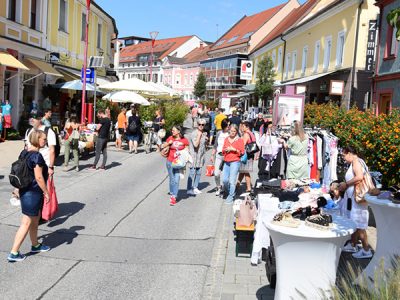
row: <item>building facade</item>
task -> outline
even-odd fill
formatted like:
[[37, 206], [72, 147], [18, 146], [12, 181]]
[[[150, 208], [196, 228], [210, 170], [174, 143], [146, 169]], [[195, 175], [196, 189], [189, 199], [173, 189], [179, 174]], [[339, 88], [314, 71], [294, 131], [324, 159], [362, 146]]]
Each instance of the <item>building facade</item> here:
[[376, 3], [380, 10], [379, 30], [378, 39], [378, 47], [376, 63], [375, 75], [373, 78], [373, 98], [375, 109], [377, 114], [384, 113], [389, 113], [392, 108], [400, 108], [400, 51], [399, 42], [396, 38], [396, 29], [391, 26], [386, 20], [387, 16], [390, 11], [399, 7], [399, 1], [391, 0], [381, 0]]
[[[19, 122], [26, 117], [32, 109], [41, 109], [43, 99], [48, 96], [45, 91], [47, 86], [56, 83], [58, 79], [65, 81], [80, 78], [81, 69], [83, 64], [83, 57], [86, 17], [86, 1], [82, 0], [0, 0], [0, 52], [11, 55], [25, 67], [15, 68], [0, 60], [0, 99], [9, 99], [13, 106], [12, 115], [13, 127], [18, 128]], [[106, 76], [106, 71], [113, 69], [112, 59], [114, 55], [111, 40], [117, 36], [116, 21], [92, 0], [91, 10], [89, 18], [89, 30], [88, 37], [89, 41], [88, 56], [104, 56], [104, 67], [97, 70], [100, 78]], [[56, 113], [60, 113], [60, 106], [59, 99], [53, 99]]]

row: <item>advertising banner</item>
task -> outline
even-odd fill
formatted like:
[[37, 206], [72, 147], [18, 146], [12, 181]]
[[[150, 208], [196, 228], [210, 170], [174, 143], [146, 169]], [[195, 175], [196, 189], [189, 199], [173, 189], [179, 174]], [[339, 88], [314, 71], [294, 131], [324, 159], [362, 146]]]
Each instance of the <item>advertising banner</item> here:
[[251, 80], [252, 78], [253, 62], [248, 60], [242, 60], [241, 63], [240, 79], [243, 80]]
[[274, 107], [273, 119], [273, 123], [278, 126], [284, 127], [289, 126], [295, 121], [303, 122], [304, 112], [304, 96], [298, 95], [277, 95]]

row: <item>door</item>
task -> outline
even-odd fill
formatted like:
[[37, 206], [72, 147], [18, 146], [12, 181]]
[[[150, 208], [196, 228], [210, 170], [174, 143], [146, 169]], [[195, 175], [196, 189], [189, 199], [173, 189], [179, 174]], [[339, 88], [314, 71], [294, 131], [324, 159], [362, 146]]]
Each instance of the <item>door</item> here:
[[391, 108], [391, 101], [392, 95], [390, 94], [381, 94], [380, 96], [378, 110], [379, 108], [378, 113], [381, 114], [387, 114], [390, 112]]

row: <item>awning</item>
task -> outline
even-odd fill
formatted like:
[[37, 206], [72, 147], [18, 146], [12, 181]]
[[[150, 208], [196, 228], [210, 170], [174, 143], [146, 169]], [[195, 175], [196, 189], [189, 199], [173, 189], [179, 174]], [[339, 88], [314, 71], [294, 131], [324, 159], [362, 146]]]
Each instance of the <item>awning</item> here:
[[10, 54], [5, 52], [0, 52], [0, 65], [2, 65], [19, 69], [25, 70], [29, 70], [29, 68], [27, 67], [14, 57]]
[[61, 68], [57, 68], [57, 72], [58, 71], [64, 76], [66, 81], [70, 81], [79, 79], [80, 81], [80, 75], [78, 76], [71, 72]]
[[323, 77], [333, 73], [337, 71], [332, 71], [330, 72], [322, 73], [296, 79], [291, 81], [283, 82], [282, 85], [291, 85], [303, 83], [311, 81], [321, 77]]
[[246, 86], [245, 84], [242, 88], [243, 90], [248, 91], [254, 91], [255, 87], [255, 84], [247, 84]]
[[36, 67], [43, 73], [47, 75], [49, 75], [57, 77], [63, 77], [63, 75], [61, 74], [49, 64], [43, 61], [38, 60], [31, 58], [29, 58], [25, 59], [31, 64]]
[[231, 98], [239, 98], [249, 96], [251, 96], [249, 95], [253, 93], [240, 92], [242, 93], [232, 94], [234, 95], [229, 95], [226, 97]]

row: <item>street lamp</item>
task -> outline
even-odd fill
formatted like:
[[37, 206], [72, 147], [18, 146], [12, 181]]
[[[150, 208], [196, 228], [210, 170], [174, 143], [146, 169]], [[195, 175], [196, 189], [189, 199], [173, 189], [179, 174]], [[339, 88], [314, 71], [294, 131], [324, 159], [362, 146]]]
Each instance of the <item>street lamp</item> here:
[[153, 82], [152, 72], [153, 62], [153, 52], [154, 48], [155, 40], [159, 32], [155, 31], [153, 31], [149, 33], [151, 38], [151, 49], [150, 66], [150, 81]]

